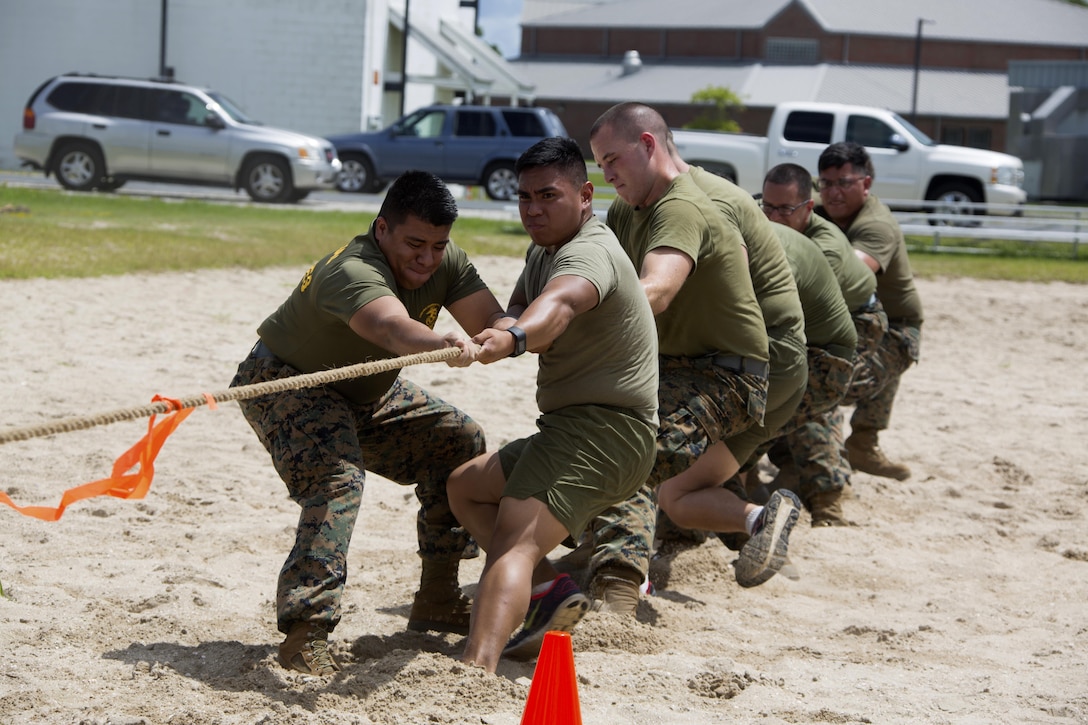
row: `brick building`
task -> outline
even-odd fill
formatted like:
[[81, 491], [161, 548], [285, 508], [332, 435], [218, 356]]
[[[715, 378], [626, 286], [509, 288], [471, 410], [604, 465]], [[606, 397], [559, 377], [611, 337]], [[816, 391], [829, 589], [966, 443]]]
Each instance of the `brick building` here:
[[554, 108], [577, 139], [588, 148], [588, 129], [599, 113], [618, 101], [641, 100], [661, 109], [670, 125], [683, 126], [701, 111], [689, 101], [694, 92], [708, 86], [724, 86], [740, 95], [747, 108], [736, 117], [745, 132], [763, 134], [773, 106], [789, 100], [828, 101], [885, 107], [916, 120], [917, 126], [938, 141], [1008, 151], [1009, 62], [1027, 60], [1088, 61], [1088, 9], [1059, 0], [936, 0], [768, 0], [758, 3], [735, 0], [524, 0], [521, 53], [512, 65], [536, 88], [536, 103]]

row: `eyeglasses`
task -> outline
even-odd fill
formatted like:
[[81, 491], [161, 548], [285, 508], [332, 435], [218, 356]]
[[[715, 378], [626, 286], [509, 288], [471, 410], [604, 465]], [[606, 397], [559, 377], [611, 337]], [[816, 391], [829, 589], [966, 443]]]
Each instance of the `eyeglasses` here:
[[776, 206], [761, 202], [760, 206], [764, 213], [769, 216], [777, 214], [783, 216], [788, 216], [793, 214], [798, 209], [808, 203], [806, 200], [791, 206], [790, 205]]
[[817, 186], [820, 191], [825, 191], [833, 188], [837, 188], [841, 190], [845, 190], [859, 181], [863, 180], [866, 176], [860, 176], [856, 177], [843, 177], [836, 180], [832, 180], [820, 178], [817, 182]]

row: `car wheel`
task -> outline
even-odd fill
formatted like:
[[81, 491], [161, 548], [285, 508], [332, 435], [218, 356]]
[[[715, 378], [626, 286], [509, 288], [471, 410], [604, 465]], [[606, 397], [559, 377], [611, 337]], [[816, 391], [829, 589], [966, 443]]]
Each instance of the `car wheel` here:
[[517, 177], [512, 163], [506, 162], [497, 162], [488, 167], [484, 174], [483, 185], [489, 198], [500, 201], [509, 201], [517, 198]]
[[372, 162], [365, 156], [354, 154], [340, 156], [342, 166], [336, 182], [337, 189], [343, 192], [356, 193], [374, 193], [382, 188], [379, 182], [375, 179], [375, 172]]
[[242, 175], [242, 184], [249, 196], [255, 201], [263, 203], [277, 203], [284, 202], [291, 198], [294, 191], [290, 169], [283, 159], [272, 156], [265, 156], [252, 159], [246, 163]]
[[64, 188], [75, 191], [90, 191], [100, 184], [105, 169], [100, 150], [93, 144], [85, 142], [72, 142], [64, 146], [59, 150], [54, 170], [58, 181]]
[[972, 209], [969, 204], [983, 202], [977, 190], [966, 184], [959, 182], [949, 182], [935, 188], [927, 200], [937, 202], [930, 211], [944, 215], [961, 215], [963, 220], [937, 219], [931, 219], [929, 223], [935, 226], [979, 226], [979, 221], [969, 218], [973, 215], [982, 214], [981, 210]]

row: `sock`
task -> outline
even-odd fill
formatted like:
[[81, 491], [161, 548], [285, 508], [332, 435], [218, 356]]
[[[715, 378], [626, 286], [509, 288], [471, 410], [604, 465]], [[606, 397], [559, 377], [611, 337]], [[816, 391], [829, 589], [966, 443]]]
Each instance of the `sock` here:
[[758, 506], [748, 513], [746, 517], [745, 527], [748, 535], [752, 537], [757, 522], [764, 509], [764, 506]]

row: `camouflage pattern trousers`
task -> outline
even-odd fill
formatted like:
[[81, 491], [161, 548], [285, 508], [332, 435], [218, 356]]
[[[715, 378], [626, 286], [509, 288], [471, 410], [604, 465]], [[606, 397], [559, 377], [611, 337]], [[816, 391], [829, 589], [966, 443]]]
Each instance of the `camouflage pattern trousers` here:
[[[277, 626], [284, 634], [297, 622], [319, 623], [331, 632], [341, 618], [341, 596], [347, 579], [347, 552], [361, 504], [366, 469], [403, 485], [414, 484], [420, 507], [416, 522], [420, 556], [442, 560], [459, 557], [470, 540], [451, 512], [444, 484], [454, 468], [485, 451], [484, 432], [469, 416], [400, 377], [380, 400], [367, 404], [354, 403], [328, 387], [321, 386], [270, 394], [240, 401], [241, 410], [269, 454], [292, 499], [302, 507], [294, 545], [279, 574], [277, 593]], [[274, 357], [259, 357], [252, 353], [239, 366], [231, 387], [291, 377], [300, 372]]]
[[791, 459], [800, 472], [799, 494], [803, 502], [815, 494], [823, 491], [840, 490], [848, 483], [848, 469], [843, 471], [841, 455], [841, 440], [835, 441], [828, 417], [836, 410], [848, 391], [854, 371], [853, 361], [833, 354], [824, 349], [809, 347], [809, 382], [804, 396], [794, 416], [781, 430], [781, 435], [759, 451], [779, 451], [771, 456], [771, 460], [780, 466]]
[[591, 572], [599, 572], [603, 569], [623, 569], [644, 579], [648, 573], [655, 538], [657, 514], [656, 489], [660, 483], [688, 469], [713, 443], [738, 435], [754, 425], [762, 424], [766, 407], [767, 380], [757, 375], [730, 371], [706, 363], [706, 359], [663, 357], [660, 364], [659, 409], [660, 423], [657, 436], [655, 464], [649, 478], [630, 499], [605, 511], [592, 522], [590, 530], [595, 546], [590, 565]]
[[[815, 414], [791, 437], [778, 441], [768, 453], [769, 459], [780, 468], [791, 463], [799, 468], [798, 492], [805, 503], [814, 494], [827, 491], [842, 490], [849, 482], [851, 469], [846, 459], [843, 436], [843, 416], [839, 407], [835, 406], [828, 410]], [[841, 404], [856, 403], [855, 397], [862, 389], [861, 380], [868, 391], [877, 391], [880, 385], [886, 384], [888, 366], [884, 344], [889, 324], [881, 303], [877, 300], [872, 304], [851, 313], [857, 335], [857, 343], [850, 386], [842, 400]]]
[[884, 431], [889, 425], [895, 396], [899, 386], [901, 376], [909, 367], [920, 359], [921, 330], [919, 326], [890, 323], [867, 367], [855, 370], [855, 374], [843, 404], [856, 406], [851, 419], [851, 427], [856, 429], [863, 428]]

